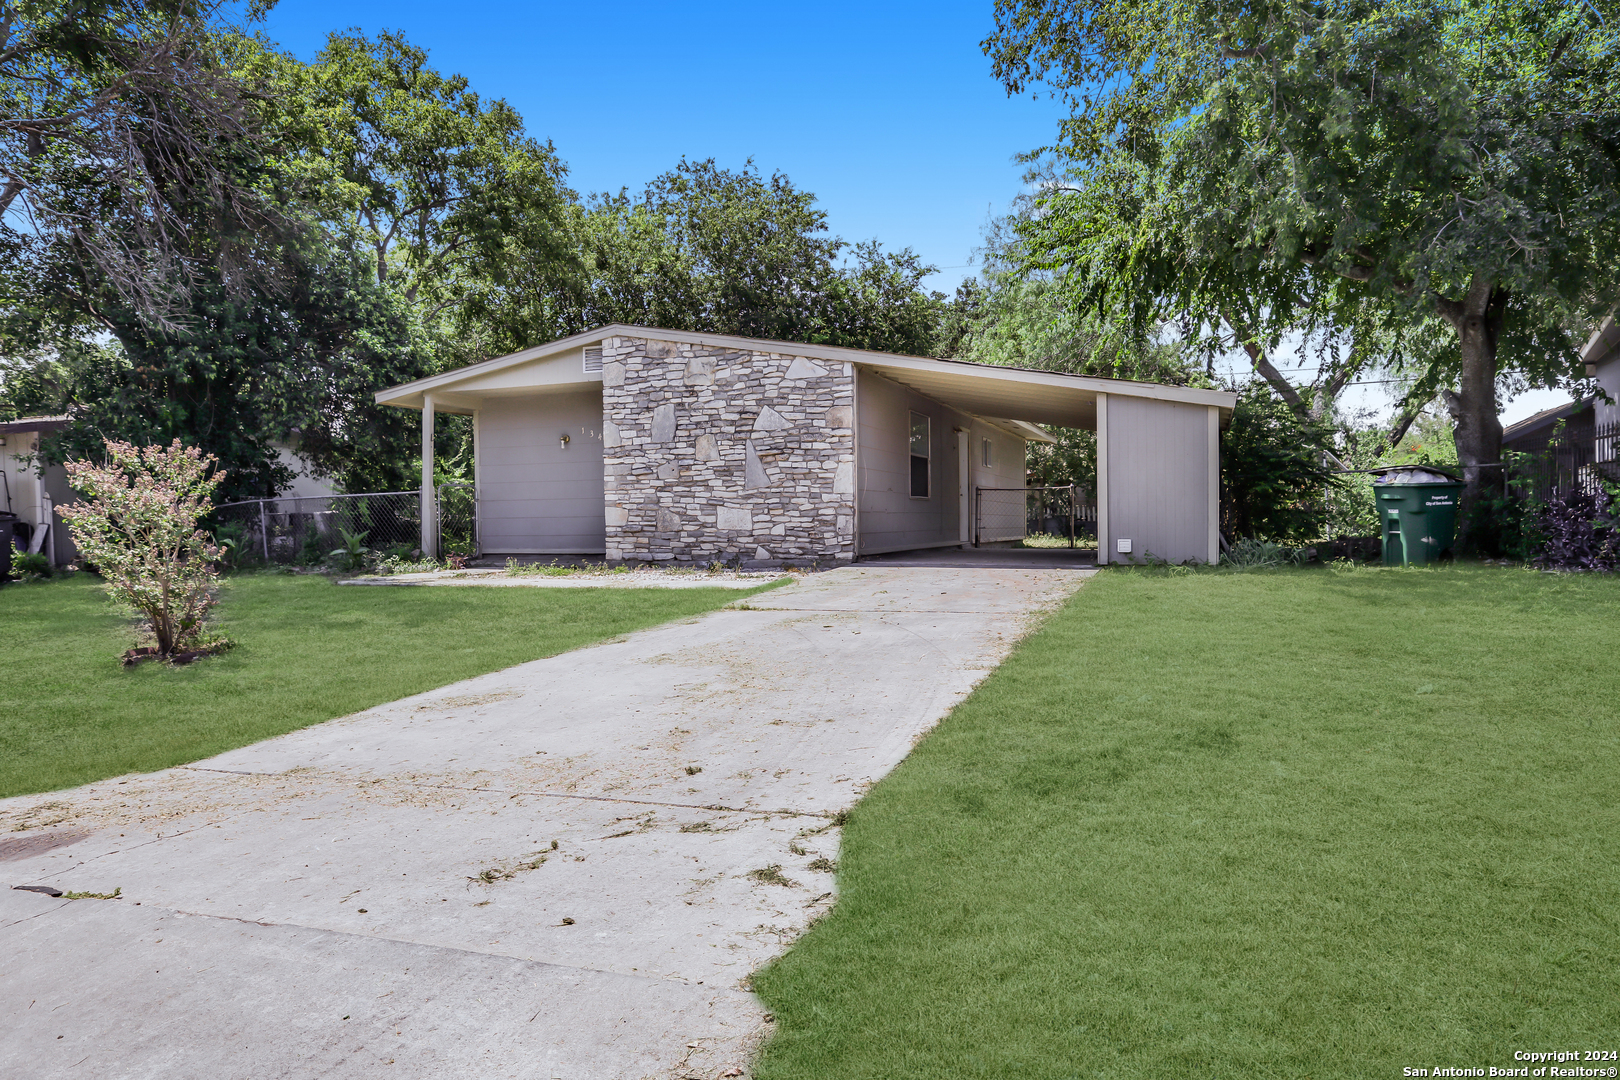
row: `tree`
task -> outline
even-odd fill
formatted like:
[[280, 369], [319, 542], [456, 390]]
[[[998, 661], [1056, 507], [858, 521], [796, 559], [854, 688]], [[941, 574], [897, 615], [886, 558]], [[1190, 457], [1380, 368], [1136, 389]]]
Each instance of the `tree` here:
[[711, 160], [682, 163], [654, 180], [638, 198], [625, 191], [596, 197], [581, 214], [577, 236], [588, 278], [570, 320], [580, 328], [618, 322], [904, 353], [938, 354], [948, 317], [946, 297], [922, 288], [922, 280], [934, 271], [908, 249], [887, 253], [874, 241], [854, 245], [853, 260], [841, 261], [850, 245], [827, 231], [826, 213], [784, 174], [762, 175], [751, 161], [739, 170], [724, 169]]
[[175, 441], [169, 446], [137, 446], [109, 439], [104, 443], [105, 463], [76, 459], [65, 464], [70, 481], [85, 499], [59, 508], [83, 557], [98, 569], [113, 600], [139, 611], [154, 637], [158, 656], [167, 660], [197, 638], [215, 601], [216, 574], [210, 563], [215, 551], [197, 524], [212, 508], [211, 495], [224, 477], [213, 458]]
[[1458, 384], [1449, 401], [1470, 499], [1500, 487], [1500, 433], [1494, 389], [1504, 368], [1541, 384], [1575, 379], [1579, 331], [1611, 306], [1620, 285], [1620, 64], [1614, 5], [1434, 0], [1398, 5], [1376, 0], [1267, 0], [1235, 9], [1212, 0], [998, 0], [996, 31], [984, 44], [1010, 93], [1042, 83], [1073, 107], [1060, 135], [1060, 152], [1080, 176], [1077, 213], [1051, 223], [1051, 251], [1084, 268], [1094, 298], [1118, 308], [1174, 301], [1246, 308], [1233, 327], [1240, 342], [1261, 344], [1267, 336], [1243, 317], [1282, 327], [1311, 311], [1323, 320], [1365, 304], [1390, 326], [1436, 316], [1450, 329], [1455, 348], [1435, 352], [1419, 382]]
[[[189, 0], [104, 0], [28, 3], [0, 0], [0, 182], [0, 243], [9, 267], [42, 278], [58, 291], [51, 298], [94, 316], [97, 300], [74, 286], [92, 279], [155, 326], [172, 327], [199, 276], [216, 267], [234, 295], [274, 287], [274, 270], [249, 258], [253, 238], [285, 225], [261, 191], [244, 182], [238, 164], [261, 147], [246, 89], [220, 64], [213, 18], [217, 5]], [[195, 212], [203, 204], [209, 209], [204, 221]]]
[[243, 78], [275, 87], [275, 102], [267, 104], [283, 155], [283, 174], [325, 221], [348, 230], [364, 248], [377, 283], [397, 293], [422, 329], [436, 336], [447, 363], [466, 359], [454, 345], [471, 326], [515, 349], [527, 343], [532, 329], [550, 337], [553, 326], [531, 327], [504, 294], [519, 275], [541, 275], [554, 287], [578, 272], [567, 221], [574, 197], [564, 184], [566, 169], [551, 146], [526, 135], [522, 117], [506, 101], [481, 99], [464, 76], [443, 74], [429, 65], [427, 52], [391, 32], [373, 39], [353, 30], [332, 35], [308, 66], [256, 39], [237, 39], [233, 51]]

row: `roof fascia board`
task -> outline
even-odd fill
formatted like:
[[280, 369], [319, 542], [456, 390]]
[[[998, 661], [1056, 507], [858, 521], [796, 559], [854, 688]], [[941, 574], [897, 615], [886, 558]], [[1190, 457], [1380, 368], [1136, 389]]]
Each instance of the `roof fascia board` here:
[[1612, 315], [1605, 318], [1582, 349], [1582, 358], [1589, 376], [1596, 374], [1595, 369], [1608, 359], [1620, 344], [1620, 327]]
[[731, 336], [614, 325], [592, 334], [644, 337], [690, 344], [708, 344], [842, 361], [870, 366], [886, 366], [1063, 387], [1216, 406], [1228, 410], [1236, 406], [1236, 392], [1209, 390], [980, 364], [968, 361], [935, 359], [880, 352]]
[[45, 434], [64, 429], [72, 424], [72, 418], [68, 416], [43, 416], [39, 417], [25, 417], [12, 421], [0, 422], [0, 433], [5, 434], [35, 432]]
[[617, 336], [801, 356], [866, 365], [978, 377], [1037, 385], [1150, 398], [1219, 407], [1228, 413], [1236, 406], [1236, 393], [979, 364], [966, 361], [933, 359], [872, 351], [619, 324], [610, 324], [566, 338], [380, 391], [374, 395], [379, 403], [448, 386], [471, 376], [493, 372]]
[[377, 391], [374, 396], [379, 404], [390, 404], [391, 400], [446, 387], [469, 378], [498, 372], [507, 368], [530, 362], [602, 340], [618, 331], [633, 329], [615, 324], [585, 332], [510, 354], [469, 365], [447, 372]]
[[868, 359], [857, 361], [868, 365], [992, 379], [1035, 385], [1148, 398], [1217, 407], [1230, 411], [1236, 405], [1237, 393], [1136, 382], [1017, 368], [975, 364], [968, 362], [894, 356], [890, 358], [885, 354], [863, 354], [868, 357], [884, 355], [883, 361]]

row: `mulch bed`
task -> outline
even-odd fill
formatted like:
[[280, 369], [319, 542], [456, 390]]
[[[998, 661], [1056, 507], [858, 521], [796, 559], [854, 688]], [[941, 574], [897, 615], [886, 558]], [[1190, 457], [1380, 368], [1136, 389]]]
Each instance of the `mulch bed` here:
[[166, 661], [172, 665], [185, 665], [200, 659], [222, 653], [230, 646], [226, 643], [216, 643], [198, 649], [178, 652], [164, 657], [156, 647], [139, 647], [128, 650], [121, 656], [122, 664], [127, 667], [148, 661]]

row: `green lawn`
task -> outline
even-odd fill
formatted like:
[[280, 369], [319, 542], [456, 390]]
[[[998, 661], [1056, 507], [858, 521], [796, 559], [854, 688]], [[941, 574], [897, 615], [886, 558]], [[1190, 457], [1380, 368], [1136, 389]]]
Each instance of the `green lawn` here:
[[725, 589], [342, 588], [314, 576], [252, 575], [227, 579], [218, 613], [223, 629], [240, 644], [226, 655], [178, 668], [147, 664], [125, 671], [117, 657], [135, 641], [129, 622], [114, 612], [96, 579], [80, 574], [70, 579], [0, 588], [0, 797], [51, 790], [134, 771], [148, 771], [181, 764], [402, 697], [663, 622], [704, 612], [751, 593]]
[[755, 984], [778, 1019], [757, 1074], [765, 1080], [899, 1078], [1385, 1078], [1411, 1068], [1512, 1066], [1515, 1050], [1614, 1050], [1620, 1028], [1620, 651], [1620, 581], [1504, 570], [1460, 569], [1436, 572], [1291, 570], [1238, 575], [1107, 572], [1092, 581], [856, 807], [844, 835], [838, 906]]

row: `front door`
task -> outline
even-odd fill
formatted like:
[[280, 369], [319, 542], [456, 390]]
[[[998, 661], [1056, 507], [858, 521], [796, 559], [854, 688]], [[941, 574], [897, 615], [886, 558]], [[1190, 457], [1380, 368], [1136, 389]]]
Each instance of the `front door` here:
[[959, 538], [964, 545], [972, 543], [971, 432], [960, 430], [957, 434], [958, 452], [959, 513]]

